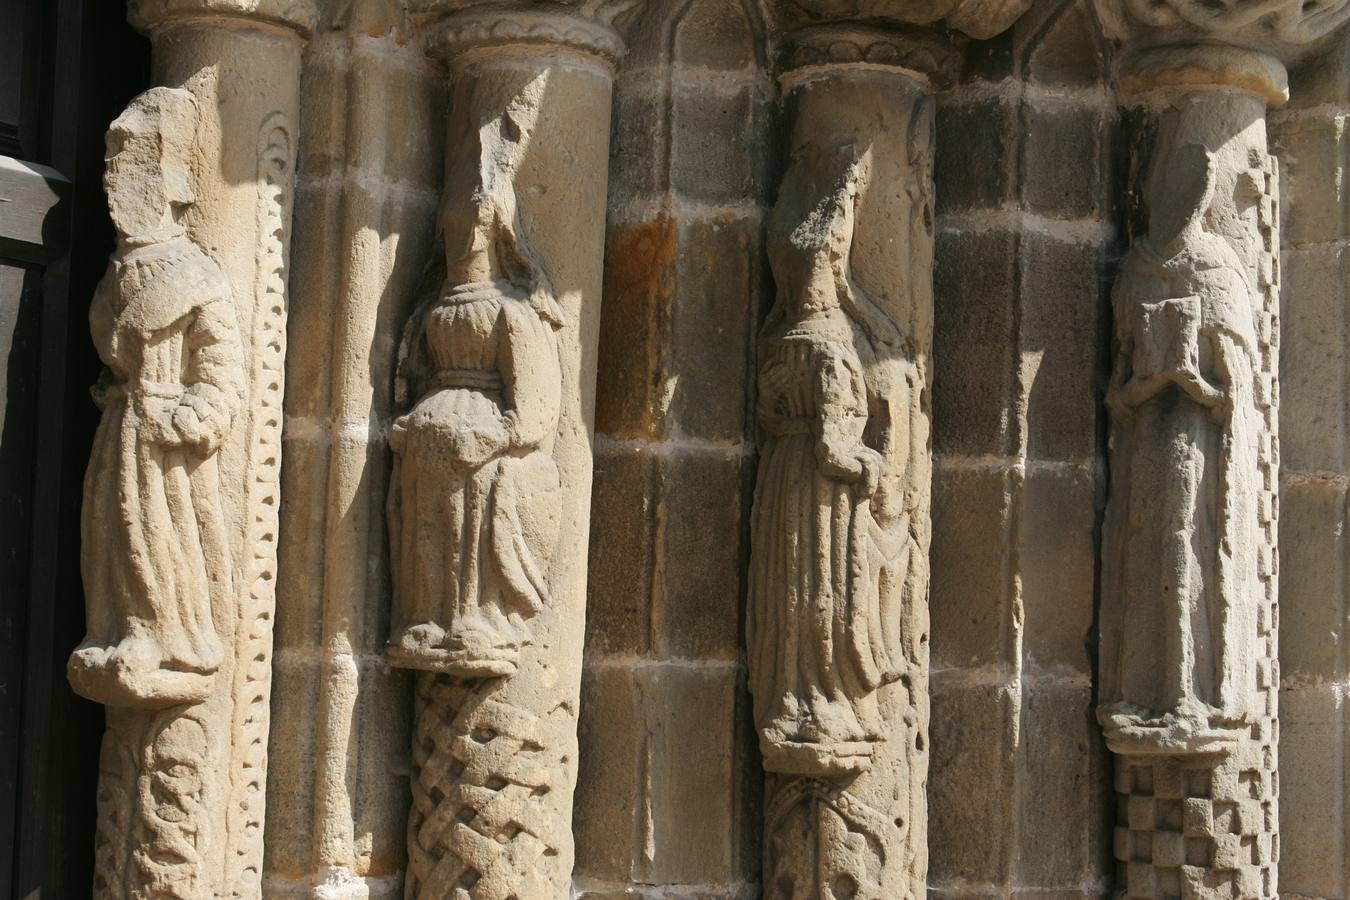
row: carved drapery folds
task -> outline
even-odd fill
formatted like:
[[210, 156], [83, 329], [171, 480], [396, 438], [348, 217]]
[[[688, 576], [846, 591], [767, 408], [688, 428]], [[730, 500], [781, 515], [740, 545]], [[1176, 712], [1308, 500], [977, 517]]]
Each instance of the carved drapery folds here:
[[761, 751], [769, 779], [765, 810], [765, 895], [776, 899], [922, 897], [926, 871], [928, 568], [930, 470], [928, 363], [932, 324], [932, 102], [924, 69], [950, 58], [938, 41], [848, 26], [799, 31], [783, 52], [791, 62], [783, 75], [788, 161], [768, 227], [768, 248], [778, 297], [760, 335], [758, 388], [761, 455], [752, 519], [746, 653]]
[[93, 393], [103, 412], [86, 477], [82, 541], [89, 632], [67, 666], [73, 688], [109, 707], [100, 767], [94, 897], [259, 897], [268, 716], [285, 307], [285, 263], [295, 142], [290, 131], [302, 34], [311, 20], [306, 5], [168, 2], [132, 4], [131, 16], [154, 40], [157, 86], [135, 99], [110, 128], [105, 186], [120, 242], [91, 306], [91, 332], [107, 369]]
[[1111, 423], [1110, 488], [1103, 539], [1099, 720], [1115, 757], [1118, 806], [1115, 846], [1124, 894], [1130, 897], [1275, 897], [1278, 859], [1276, 530], [1278, 506], [1279, 201], [1276, 161], [1267, 149], [1266, 109], [1288, 97], [1284, 64], [1264, 51], [1290, 54], [1340, 24], [1345, 4], [1241, 3], [1212, 6], [1170, 0], [1163, 2], [1098, 4], [1105, 26], [1125, 45], [1116, 72], [1136, 154], [1130, 168], [1142, 209], [1112, 294], [1118, 352], [1106, 398]]
[[174, 213], [192, 204], [189, 156], [198, 118], [195, 98], [183, 89], [155, 88], [136, 98], [110, 127], [105, 182], [111, 214], [119, 235], [118, 249], [91, 305], [91, 334], [106, 367], [93, 395], [103, 413], [86, 478], [83, 526], [87, 536], [83, 565], [89, 611], [86, 640], [70, 657], [70, 682], [84, 695], [115, 707], [151, 709], [200, 702], [208, 696], [223, 654], [213, 609], [227, 603], [231, 584], [220, 496], [217, 452], [242, 403], [245, 374], [231, 286], [218, 265], [189, 239]]
[[595, 361], [612, 66], [622, 44], [610, 21], [619, 6], [533, 4], [477, 10], [446, 2], [416, 8], [432, 54], [448, 60], [451, 88], [446, 173], [440, 217], [445, 269], [441, 285], [414, 313], [405, 331], [391, 439], [396, 464], [388, 498], [394, 611], [387, 657], [395, 665], [417, 670], [411, 806], [406, 897], [542, 898], [566, 896], [572, 867], [571, 799], [576, 777], [576, 717], [581, 661]]

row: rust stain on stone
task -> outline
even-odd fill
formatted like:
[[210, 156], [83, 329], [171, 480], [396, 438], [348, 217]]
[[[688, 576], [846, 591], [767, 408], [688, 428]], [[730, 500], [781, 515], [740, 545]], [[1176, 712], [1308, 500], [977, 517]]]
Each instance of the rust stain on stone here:
[[615, 438], [657, 438], [663, 432], [665, 415], [662, 386], [671, 304], [675, 287], [675, 267], [678, 243], [678, 227], [668, 214], [664, 213], [641, 225], [612, 228], [607, 236], [603, 302], [599, 343], [596, 430]]

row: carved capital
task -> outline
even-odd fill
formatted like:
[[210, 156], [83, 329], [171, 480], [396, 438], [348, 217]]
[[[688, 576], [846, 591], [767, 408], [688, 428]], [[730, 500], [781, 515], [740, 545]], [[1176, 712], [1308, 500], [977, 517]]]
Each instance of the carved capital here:
[[485, 3], [460, 0], [418, 0], [407, 7], [426, 34], [428, 51], [434, 56], [450, 59], [477, 48], [515, 46], [562, 47], [594, 55], [612, 64], [623, 55], [626, 46], [614, 22], [636, 6], [635, 0], [586, 0], [582, 2], [554, 2], [550, 0], [529, 0], [512, 3]]
[[1259, 96], [1268, 106], [1282, 106], [1289, 98], [1287, 72], [1284, 64], [1274, 57], [1258, 51], [1219, 44], [1159, 47], [1128, 55], [1121, 63], [1118, 73], [1118, 87], [1123, 98], [1141, 100], [1151, 93], [1164, 95], [1201, 90], [1239, 90]]
[[193, 19], [238, 19], [290, 29], [306, 39], [317, 25], [318, 15], [313, 0], [131, 0], [127, 16], [133, 25], [146, 32]]
[[785, 88], [816, 75], [840, 69], [891, 71], [908, 76], [924, 84], [946, 84], [955, 79], [960, 61], [955, 49], [944, 35], [921, 29], [888, 29], [848, 24], [807, 27], [795, 31], [784, 40], [780, 49], [779, 67]]
[[992, 37], [1006, 30], [1031, 7], [1031, 0], [925, 0], [915, 3], [898, 4], [892, 0], [778, 0], [771, 7], [779, 28], [788, 29], [835, 22], [852, 21], [892, 25], [935, 25], [940, 23], [974, 38], [981, 39]]
[[1231, 0], [1222, 4], [1202, 0], [1096, 0], [1096, 8], [1104, 29], [1111, 38], [1127, 46], [1138, 49], [1205, 41], [1258, 50], [1289, 62], [1319, 43], [1350, 20], [1350, 0]]

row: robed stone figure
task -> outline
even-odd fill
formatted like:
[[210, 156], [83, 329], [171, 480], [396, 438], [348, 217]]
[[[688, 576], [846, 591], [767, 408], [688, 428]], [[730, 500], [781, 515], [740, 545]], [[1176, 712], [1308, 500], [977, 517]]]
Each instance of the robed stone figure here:
[[87, 606], [87, 636], [68, 662], [71, 682], [85, 696], [118, 707], [162, 707], [205, 700], [224, 655], [216, 618], [230, 609], [232, 581], [216, 456], [242, 404], [246, 380], [230, 282], [218, 265], [188, 237], [180, 218], [194, 200], [189, 169], [197, 119], [196, 101], [187, 90], [156, 87], [137, 97], [110, 126], [104, 185], [119, 242], [90, 309], [91, 333], [106, 370], [92, 393], [102, 411], [85, 480], [82, 516], [82, 570]]

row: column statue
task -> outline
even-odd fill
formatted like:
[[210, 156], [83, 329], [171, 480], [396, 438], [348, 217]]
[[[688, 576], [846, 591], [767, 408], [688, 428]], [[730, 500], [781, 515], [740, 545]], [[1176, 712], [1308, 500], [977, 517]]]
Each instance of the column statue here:
[[[397, 665], [469, 677], [508, 675], [516, 670], [520, 648], [531, 641], [528, 620], [550, 602], [547, 574], [560, 524], [559, 472], [551, 454], [562, 403], [556, 332], [564, 321], [542, 267], [522, 237], [509, 171], [493, 172], [472, 191], [448, 192], [441, 222], [448, 269], [445, 288], [411, 318], [402, 349], [398, 392], [414, 401], [390, 428], [395, 460], [389, 499], [395, 622], [388, 655]], [[470, 183], [452, 173], [452, 185]]]
[[[876, 689], [901, 677], [900, 610], [889, 608], [896, 595], [880, 592], [880, 564], [907, 548], [907, 516], [884, 527], [873, 514], [884, 465], [882, 454], [867, 442], [891, 441], [887, 423], [869, 423], [869, 411], [883, 402], [869, 387], [863, 359], [875, 365], [874, 339], [893, 348], [900, 338], [896, 325], [854, 282], [848, 267], [859, 183], [866, 184], [865, 159], [846, 167], [832, 190], [806, 211], [799, 208], [802, 194], [791, 189], [803, 173], [800, 159], [789, 166], [780, 200], [768, 222], [771, 261], [779, 297], [764, 329], [760, 355], [758, 414], [764, 437], [753, 515], [747, 630], [749, 664], [764, 763], [768, 770], [810, 775], [831, 775], [862, 771], [886, 731], [875, 697]], [[906, 563], [893, 576], [903, 582]]]
[[81, 544], [88, 631], [67, 665], [73, 689], [107, 706], [99, 766], [92, 894], [98, 900], [139, 897], [256, 900], [261, 897], [278, 519], [288, 246], [300, 54], [315, 18], [308, 0], [130, 0], [128, 18], [151, 39], [154, 85], [111, 124], [104, 184], [118, 241], [110, 267], [91, 302], [92, 338], [107, 368], [93, 393], [102, 410], [85, 482]]
[[[1208, 743], [1232, 741], [1252, 720], [1253, 655], [1246, 650], [1263, 590], [1257, 571], [1258, 532], [1256, 479], [1262, 419], [1255, 380], [1261, 365], [1256, 335], [1263, 304], [1248, 268], [1230, 243], [1206, 225], [1219, 214], [1216, 164], [1203, 144], [1184, 141], [1157, 155], [1147, 190], [1150, 211], [1147, 235], [1131, 247], [1113, 292], [1119, 353], [1106, 401], [1113, 415], [1112, 494], [1104, 535], [1101, 695], [1103, 722], [1119, 746], [1136, 741], [1153, 748], [1198, 749]], [[1259, 203], [1266, 184], [1260, 158], [1254, 168], [1236, 173], [1233, 196], [1248, 207]]]
[[70, 682], [86, 697], [117, 707], [153, 708], [200, 701], [207, 697], [224, 653], [214, 616], [228, 605], [232, 581], [216, 455], [243, 401], [246, 378], [231, 285], [218, 265], [188, 237], [179, 218], [194, 199], [189, 170], [197, 119], [196, 103], [189, 91], [160, 87], [138, 96], [110, 126], [104, 184], [118, 238], [116, 252], [90, 306], [91, 331], [105, 368], [93, 395], [102, 412], [84, 485], [82, 566], [88, 612], [86, 639], [69, 660]]

